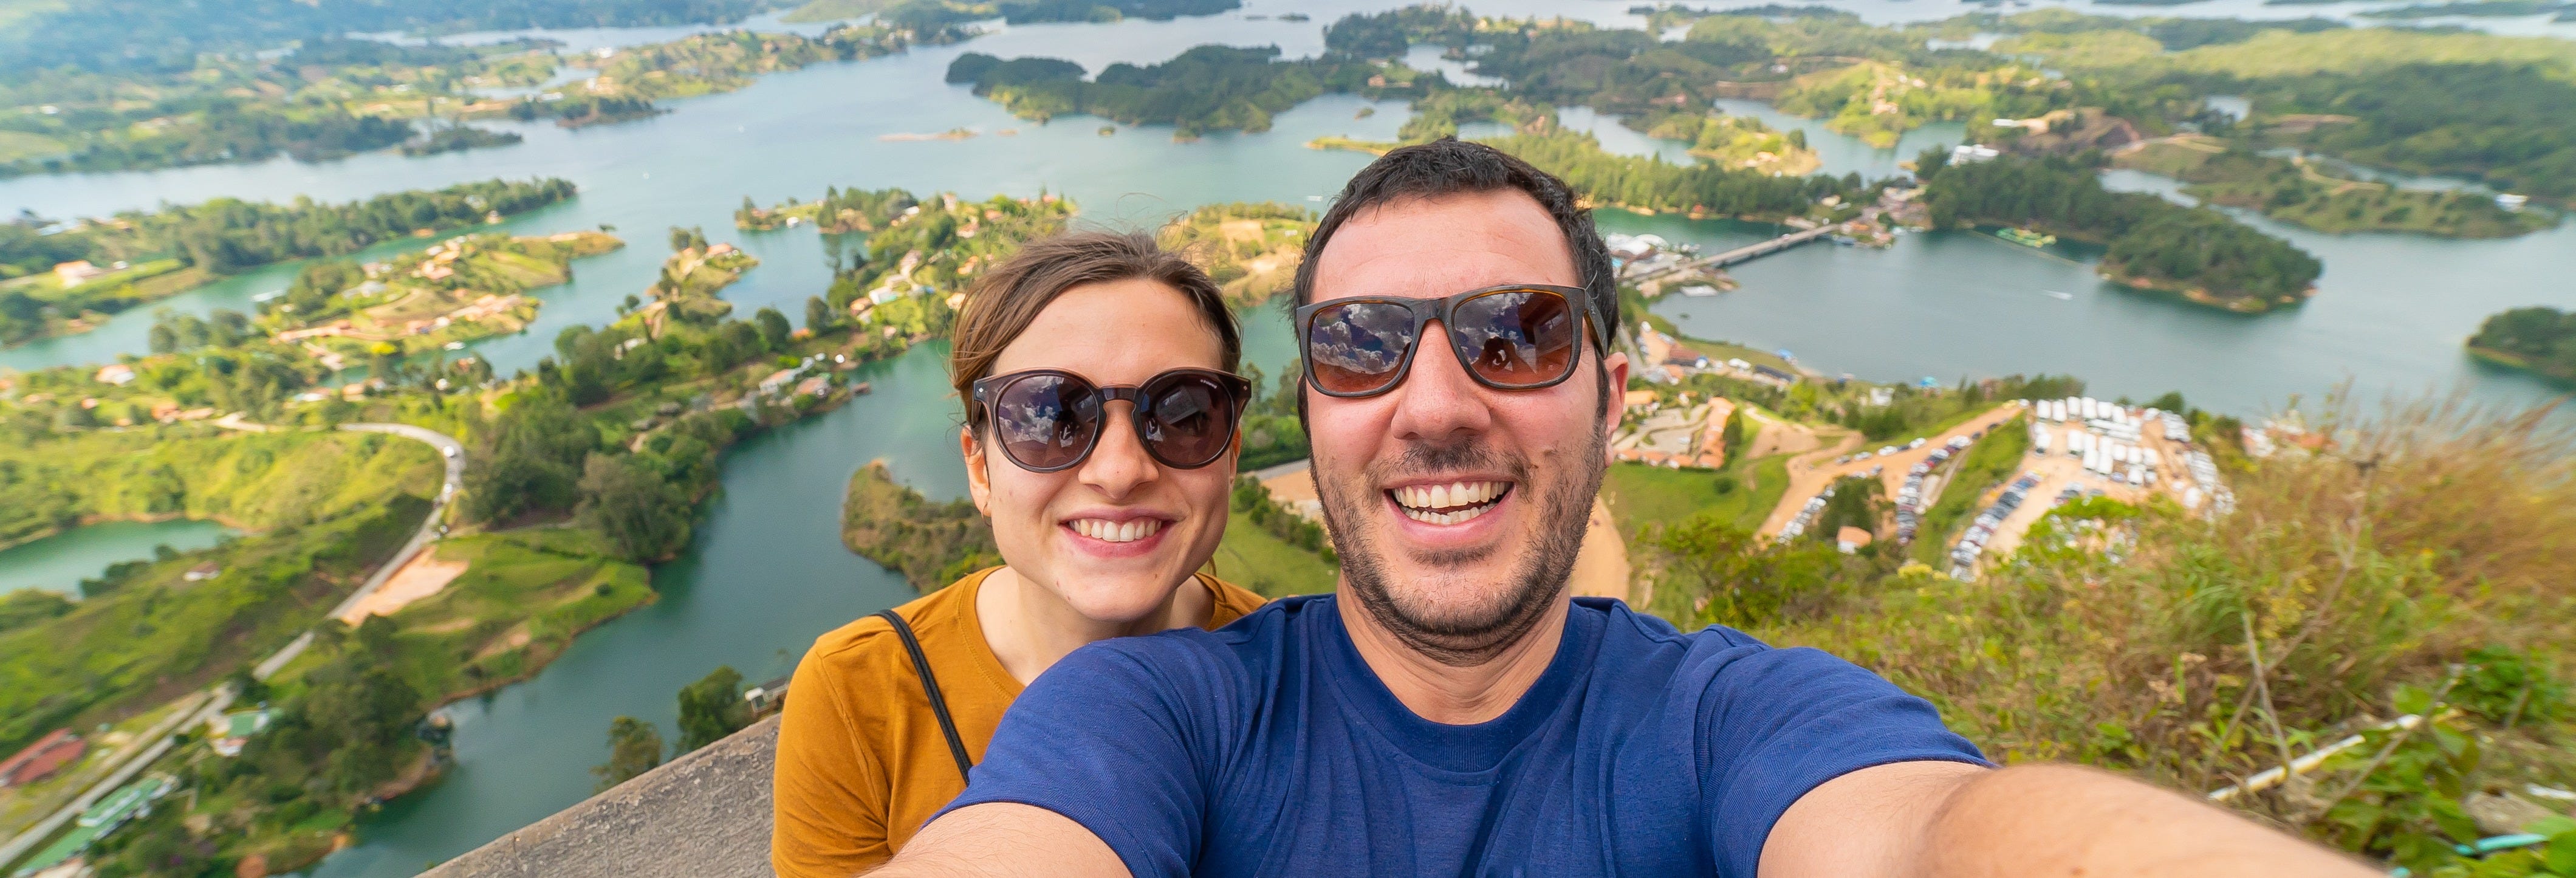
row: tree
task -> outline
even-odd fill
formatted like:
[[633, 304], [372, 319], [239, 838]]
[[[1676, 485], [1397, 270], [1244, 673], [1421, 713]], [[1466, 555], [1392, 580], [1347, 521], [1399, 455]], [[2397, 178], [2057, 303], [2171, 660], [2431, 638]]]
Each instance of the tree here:
[[729, 666], [720, 666], [705, 677], [682, 688], [678, 694], [679, 720], [682, 736], [678, 746], [679, 752], [688, 752], [717, 741], [749, 725], [752, 721], [750, 704], [741, 697], [742, 676]]
[[822, 297], [809, 297], [806, 306], [806, 328], [817, 334], [822, 334], [838, 325], [837, 313]]
[[619, 716], [613, 719], [608, 734], [609, 760], [590, 769], [599, 779], [594, 792], [603, 792], [659, 766], [662, 760], [663, 742], [656, 725], [630, 716]]
[[760, 334], [764, 346], [773, 351], [784, 351], [792, 333], [792, 326], [784, 315], [773, 307], [764, 307], [755, 313], [754, 320]]
[[685, 497], [652, 469], [625, 455], [611, 455], [593, 452], [586, 458], [579, 484], [580, 499], [575, 518], [585, 527], [601, 533], [624, 559], [650, 561], [672, 557], [686, 542], [690, 531]]

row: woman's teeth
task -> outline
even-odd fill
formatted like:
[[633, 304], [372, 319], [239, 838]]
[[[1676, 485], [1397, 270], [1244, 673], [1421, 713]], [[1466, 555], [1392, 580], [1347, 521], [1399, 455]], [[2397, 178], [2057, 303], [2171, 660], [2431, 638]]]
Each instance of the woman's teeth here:
[[1509, 486], [1506, 482], [1480, 481], [1396, 488], [1389, 492], [1408, 518], [1425, 523], [1445, 525], [1468, 521], [1488, 511]]
[[1070, 525], [1078, 534], [1107, 542], [1118, 543], [1131, 542], [1152, 536], [1162, 527], [1163, 522], [1156, 519], [1134, 519], [1123, 522], [1087, 518], [1071, 520]]

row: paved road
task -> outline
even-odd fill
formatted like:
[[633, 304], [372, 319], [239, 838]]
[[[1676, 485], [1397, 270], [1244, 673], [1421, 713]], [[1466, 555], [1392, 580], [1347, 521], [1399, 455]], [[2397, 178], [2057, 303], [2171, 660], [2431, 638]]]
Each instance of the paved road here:
[[[173, 734], [180, 729], [205, 723], [222, 715], [237, 695], [227, 686], [218, 683], [203, 707], [193, 711], [182, 709], [147, 731], [143, 739], [153, 741], [134, 757], [37, 824], [0, 845], [0, 866], [5, 866], [30, 851], [95, 802], [132, 779], [173, 747]], [[395, 434], [437, 446], [445, 464], [444, 484], [418, 534], [325, 618], [324, 625], [380, 588], [389, 577], [437, 538], [443, 511], [461, 488], [464, 463], [462, 444], [451, 437], [418, 427], [400, 424], [358, 423], [341, 425], [343, 430]], [[253, 667], [253, 674], [260, 679], [268, 679], [308, 648], [316, 636], [309, 630]], [[227, 416], [223, 425], [230, 429], [265, 430], [264, 426], [239, 421], [237, 416]]]
[[452, 438], [417, 426], [377, 423], [342, 424], [342, 430], [393, 434], [425, 442], [437, 447], [445, 462], [445, 478], [443, 487], [421, 529], [404, 547], [367, 579], [363, 585], [331, 610], [329, 617], [338, 617], [364, 601], [416, 555], [438, 538], [444, 510], [461, 489], [464, 461], [462, 444]]

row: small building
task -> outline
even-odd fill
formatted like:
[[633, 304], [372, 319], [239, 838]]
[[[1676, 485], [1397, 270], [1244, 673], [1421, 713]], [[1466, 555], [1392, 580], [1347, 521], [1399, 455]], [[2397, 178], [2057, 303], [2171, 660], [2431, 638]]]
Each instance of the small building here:
[[798, 384], [795, 389], [796, 394], [820, 397], [826, 395], [829, 390], [829, 382], [826, 376], [817, 375], [806, 379]]
[[1753, 369], [1755, 376], [1784, 384], [1795, 383], [1800, 379], [1795, 375], [1768, 365], [1756, 364]]
[[2506, 193], [2495, 196], [2495, 202], [2500, 208], [2510, 211], [2518, 211], [2526, 207], [2529, 201], [2529, 196], [2518, 194]]
[[1954, 164], [1964, 164], [1995, 159], [2001, 156], [1999, 149], [1979, 144], [1963, 144], [1954, 148], [1949, 161]]
[[152, 803], [168, 793], [176, 784], [169, 775], [155, 774], [121, 788], [91, 806], [76, 819], [71, 830], [23, 863], [13, 876], [32, 876], [55, 868], [86, 852], [97, 840], [137, 817], [149, 815]]
[[774, 394], [794, 380], [801, 369], [792, 367], [781, 369], [762, 380], [758, 385], [758, 389], [761, 394]]
[[95, 373], [95, 379], [99, 382], [117, 386], [122, 386], [135, 380], [136, 374], [130, 366], [120, 363], [105, 365]]
[[68, 729], [57, 729], [0, 763], [0, 788], [24, 785], [50, 777], [64, 766], [79, 760], [86, 753], [86, 742]]
[[212, 738], [211, 746], [220, 756], [235, 757], [241, 753], [249, 738], [265, 729], [271, 722], [271, 713], [267, 708], [232, 712], [208, 722], [209, 733]]
[[1627, 409], [1635, 409], [1653, 404], [1656, 399], [1656, 394], [1652, 390], [1637, 389], [1625, 391], [1623, 398], [1623, 406]]
[[1844, 554], [1855, 554], [1860, 548], [1870, 545], [1873, 541], [1873, 536], [1869, 531], [1853, 526], [1844, 526], [1837, 532], [1837, 548]]
[[211, 561], [195, 566], [183, 574], [183, 580], [189, 582], [196, 582], [208, 580], [220, 575], [221, 571], [218, 565]]
[[53, 269], [60, 286], [67, 289], [107, 274], [108, 270], [100, 268], [85, 260], [58, 263]]

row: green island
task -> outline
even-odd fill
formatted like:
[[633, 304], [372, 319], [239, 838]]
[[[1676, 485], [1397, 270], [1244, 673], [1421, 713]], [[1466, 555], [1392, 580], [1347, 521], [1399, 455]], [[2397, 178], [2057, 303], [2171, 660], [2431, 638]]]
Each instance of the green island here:
[[1712, 160], [1722, 165], [1778, 175], [1805, 176], [1821, 169], [1821, 159], [1807, 144], [1803, 131], [1778, 132], [1756, 119], [1719, 113], [1698, 115], [1675, 113], [1656, 119], [1646, 119], [1645, 133], [1651, 137], [1690, 143], [1689, 154]]
[[2102, 276], [2135, 288], [2168, 292], [2193, 302], [2244, 312], [2260, 312], [2303, 301], [2312, 294], [2322, 263], [2295, 246], [2208, 209], [2183, 207], [2151, 194], [2114, 192], [2104, 189], [2093, 166], [2077, 158], [2004, 158], [1972, 162], [1953, 162], [1937, 150], [1919, 161], [1924, 177], [1924, 197], [1936, 226], [1980, 224], [2030, 228], [2108, 245], [2100, 264]]
[[997, 195], [980, 203], [944, 193], [905, 209], [866, 239], [864, 252], [843, 255], [841, 238], [827, 238], [827, 257], [834, 262], [834, 281], [822, 299], [823, 311], [809, 305], [809, 313], [851, 320], [888, 337], [927, 338], [946, 333], [974, 275], [1006, 258], [1021, 242], [1062, 230], [1076, 209], [1071, 201], [1049, 194], [1023, 199]]
[[107, 316], [194, 288], [219, 277], [286, 260], [349, 254], [385, 240], [435, 234], [435, 230], [492, 222], [574, 197], [576, 188], [566, 180], [551, 179], [523, 182], [495, 180], [430, 191], [411, 190], [343, 204], [298, 203], [281, 205], [227, 199], [66, 223], [32, 219], [0, 224], [0, 345], [92, 329]]
[[2510, 210], [2500, 206], [2493, 196], [2464, 191], [2404, 189], [2389, 184], [2341, 177], [2314, 161], [2267, 155], [2215, 143], [2208, 139], [2185, 136], [2122, 152], [2114, 156], [2114, 166], [2143, 170], [2186, 181], [2184, 192], [2212, 203], [2257, 210], [2267, 217], [2325, 232], [2391, 231], [2464, 238], [2509, 237], [2551, 227], [2558, 217], [2539, 210]]
[[1081, 65], [1055, 58], [1003, 58], [972, 52], [960, 55], [947, 70], [946, 81], [971, 84], [975, 94], [993, 99], [1019, 117], [1045, 122], [1058, 115], [1089, 114], [1128, 124], [1166, 124], [1174, 126], [1176, 139], [1189, 139], [1211, 131], [1268, 131], [1272, 116], [1329, 91], [1375, 96], [1419, 93], [1419, 74], [1401, 65], [1331, 57], [1276, 62], [1280, 50], [1276, 46], [1252, 48], [1201, 45], [1161, 63], [1143, 66], [1115, 62], [1086, 82]]
[[2510, 309], [2488, 317], [2465, 345], [2472, 354], [2486, 360], [2514, 368], [2523, 369], [2563, 381], [2576, 382], [2576, 313], [2543, 306]]
[[[541, 304], [525, 292], [570, 281], [572, 260], [618, 249], [624, 242], [602, 232], [567, 232], [544, 236], [462, 235], [427, 249], [361, 264], [341, 259], [308, 264], [262, 322], [280, 343], [300, 343], [327, 364], [367, 357], [397, 358], [525, 329]], [[163, 346], [156, 326], [156, 352], [178, 349], [182, 327], [172, 327], [171, 345]]]
[[822, 234], [843, 234], [851, 232], [870, 232], [893, 221], [917, 203], [910, 193], [898, 188], [876, 190], [844, 189], [832, 185], [817, 201], [801, 202], [793, 198], [768, 208], [759, 208], [747, 195], [734, 217], [737, 228], [762, 232], [800, 223], [814, 225]]

